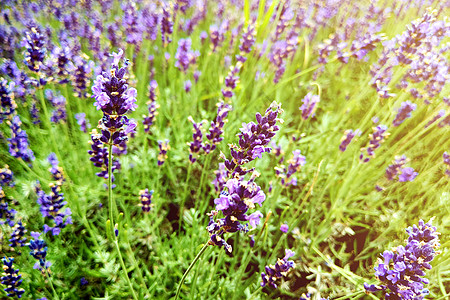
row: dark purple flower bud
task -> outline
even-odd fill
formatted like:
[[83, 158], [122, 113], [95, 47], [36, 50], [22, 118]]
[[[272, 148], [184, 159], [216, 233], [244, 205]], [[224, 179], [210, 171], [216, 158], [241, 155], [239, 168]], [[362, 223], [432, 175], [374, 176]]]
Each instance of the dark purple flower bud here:
[[170, 148], [169, 144], [169, 140], [164, 140], [166, 141], [158, 141], [159, 154], [158, 155], [158, 166], [162, 166], [167, 158], [168, 157], [167, 153]]
[[43, 65], [45, 59], [46, 51], [45, 44], [45, 40], [43, 36], [40, 32], [38, 28], [32, 26], [25, 34], [26, 49], [24, 62], [31, 71], [35, 72], [39, 72]]
[[32, 239], [31, 239], [29, 244], [28, 246], [31, 251], [30, 250], [30, 255], [38, 261], [34, 266], [34, 269], [39, 269], [44, 274], [51, 264], [50, 262], [46, 261], [46, 257], [48, 248], [46, 243], [44, 240], [40, 239], [40, 233], [36, 232], [31, 232]]
[[354, 130], [356, 131], [351, 130], [347, 130], [344, 132], [344, 136], [342, 137], [340, 147], [339, 145], [339, 150], [343, 152], [344, 152], [355, 136], [360, 136], [361, 132], [359, 129]]
[[[108, 150], [100, 140], [101, 136], [95, 129], [91, 132], [91, 140], [89, 143], [91, 144], [91, 148], [88, 152], [91, 156], [90, 160], [93, 162], [94, 166], [99, 168], [102, 170], [95, 175], [107, 179], [108, 177]], [[112, 163], [112, 172], [121, 168], [119, 160], [115, 159]], [[114, 177], [112, 174], [112, 179], [114, 182]]]
[[27, 245], [26, 243], [27, 239], [24, 235], [25, 235], [27, 231], [22, 223], [22, 221], [18, 221], [12, 228], [11, 238], [9, 240], [11, 243], [8, 245], [13, 248], [19, 247], [23, 247]]
[[4, 165], [4, 168], [0, 169], [0, 186], [5, 187], [3, 186], [7, 186], [11, 187], [15, 186], [14, 177], [13, 177], [14, 175], [12, 171], [10, 169], [8, 165]]
[[310, 117], [314, 117], [317, 106], [320, 101], [320, 99], [318, 95], [313, 95], [312, 93], [308, 93], [303, 99], [302, 101], [303, 103], [301, 107], [299, 108], [302, 112], [302, 120], [306, 120]]
[[28, 138], [26, 132], [22, 130], [20, 126], [22, 124], [18, 115], [15, 115], [12, 120], [7, 122], [11, 129], [11, 138], [8, 138], [9, 144], [9, 153], [14, 157], [23, 159], [23, 161], [30, 163], [35, 159], [33, 151], [29, 149]]
[[75, 117], [77, 121], [77, 123], [80, 127], [80, 130], [86, 133], [87, 133], [87, 129], [91, 128], [91, 127], [90, 123], [86, 120], [86, 114], [82, 112], [83, 113], [79, 113], [75, 114]]
[[265, 272], [261, 272], [262, 283], [261, 281], [261, 286], [264, 287], [268, 285], [276, 289], [277, 287], [277, 283], [280, 279], [285, 278], [290, 270], [295, 267], [294, 261], [288, 261], [289, 258], [295, 255], [295, 253], [288, 249], [285, 249], [285, 256], [283, 259], [279, 259], [275, 265], [269, 265], [265, 267]]
[[201, 54], [197, 51], [192, 51], [191, 49], [191, 45], [192, 43], [190, 38], [186, 38], [188, 39], [180, 39], [178, 43], [178, 48], [175, 57], [176, 60], [175, 65], [179, 70], [185, 73], [188, 69], [190, 65], [194, 65], [196, 63], [197, 57]]
[[8, 83], [6, 80], [0, 77], [0, 125], [3, 121], [3, 119], [12, 116], [15, 112], [17, 105], [15, 101], [14, 100], [14, 95], [12, 90], [14, 86], [13, 82]]
[[211, 122], [210, 132], [206, 136], [210, 143], [203, 146], [206, 153], [215, 150], [216, 146], [223, 140], [223, 128], [225, 124], [228, 120], [227, 119], [228, 112], [232, 109], [231, 105], [227, 104], [221, 100], [217, 105], [218, 106], [217, 113], [215, 120]]
[[165, 5], [163, 5], [163, 9], [161, 21], [161, 35], [164, 46], [171, 42], [171, 35], [173, 32], [173, 21], [172, 17], [173, 13], [170, 8]]
[[417, 107], [417, 105], [410, 102], [411, 101], [407, 101], [402, 103], [400, 108], [398, 109], [398, 113], [395, 118], [393, 122], [393, 126], [399, 126], [406, 119], [411, 117], [411, 112], [415, 110]]
[[362, 152], [367, 151], [367, 156], [369, 157], [364, 158], [364, 154], [362, 153], [361, 152], [360, 158], [364, 163], [368, 162], [369, 160], [375, 156], [375, 149], [379, 148], [380, 147], [382, 142], [388, 137], [389, 133], [385, 132], [387, 131], [387, 126], [383, 125], [378, 125], [377, 127], [373, 128], [374, 133], [369, 135], [370, 139], [368, 146], [366, 148], [362, 148], [361, 151]]
[[189, 154], [190, 152], [189, 159], [191, 163], [194, 163], [197, 159], [197, 157], [201, 150], [205, 148], [203, 144], [203, 134], [201, 130], [203, 123], [195, 123], [195, 122], [191, 116], [187, 119], [191, 122], [193, 126], [193, 141], [190, 143], [188, 143], [189, 147]]
[[23, 288], [18, 288], [22, 282], [22, 276], [19, 272], [19, 269], [15, 269], [14, 264], [14, 258], [9, 258], [5, 257], [2, 258], [3, 266], [3, 275], [0, 279], [2, 284], [6, 286], [4, 290], [7, 294], [8, 297], [16, 297], [21, 298], [23, 293], [25, 292]]
[[152, 196], [154, 192], [153, 190], [150, 191], [147, 189], [143, 190], [142, 189], [139, 193], [139, 197], [141, 202], [140, 206], [142, 207], [142, 211], [145, 213], [148, 213], [153, 205], [151, 204]]

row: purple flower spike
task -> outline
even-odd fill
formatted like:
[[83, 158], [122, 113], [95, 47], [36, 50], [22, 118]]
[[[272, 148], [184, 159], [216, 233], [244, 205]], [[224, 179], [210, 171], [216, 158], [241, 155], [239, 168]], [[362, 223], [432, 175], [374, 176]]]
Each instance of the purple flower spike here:
[[265, 272], [260, 273], [262, 279], [261, 286], [264, 287], [267, 285], [271, 286], [273, 288], [277, 289], [277, 284], [280, 280], [285, 278], [290, 270], [295, 267], [295, 262], [287, 260], [296, 254], [287, 248], [285, 251], [285, 256], [283, 259], [279, 259], [275, 265], [269, 265], [265, 267]]
[[284, 233], [287, 233], [289, 231], [289, 227], [287, 223], [285, 223], [280, 226], [280, 230]]
[[364, 287], [367, 293], [374, 293], [381, 292], [385, 299], [421, 299], [428, 294], [428, 290], [423, 287], [429, 281], [424, 277], [426, 269], [431, 269], [430, 263], [439, 252], [436, 250], [440, 247], [438, 233], [435, 227], [431, 225], [432, 220], [426, 223], [420, 219], [418, 226], [414, 225], [405, 230], [409, 236], [406, 247], [399, 246], [390, 251], [383, 252], [383, 259], [379, 258], [379, 264], [374, 268], [376, 278], [381, 281], [381, 285], [377, 285], [364, 283]]
[[204, 147], [202, 142], [203, 140], [203, 134], [201, 130], [201, 128], [203, 124], [201, 123], [195, 123], [195, 122], [191, 116], [187, 119], [193, 124], [193, 142], [189, 143], [189, 154], [190, 152], [189, 159], [191, 163], [194, 163], [197, 159], [197, 157], [200, 152]]
[[0, 169], [0, 186], [5, 187], [3, 186], [7, 186], [11, 187], [15, 186], [14, 177], [13, 177], [14, 175], [12, 171], [10, 169], [8, 165], [5, 165], [4, 168]]
[[393, 126], [399, 126], [406, 119], [411, 117], [411, 113], [417, 108], [417, 105], [410, 102], [411, 101], [407, 101], [402, 103], [400, 108], [398, 109], [398, 113], [395, 118], [393, 122]]
[[11, 138], [8, 138], [9, 144], [9, 153], [14, 157], [22, 159], [26, 162], [30, 163], [35, 159], [33, 151], [29, 148], [28, 135], [21, 128], [22, 123], [18, 115], [15, 115], [12, 120], [7, 122], [11, 129]]
[[195, 64], [197, 59], [200, 54], [198, 51], [192, 51], [191, 48], [191, 43], [192, 43], [190, 38], [186, 38], [188, 39], [180, 39], [178, 43], [178, 47], [177, 52], [175, 55], [176, 62], [175, 63], [175, 67], [176, 67], [181, 71], [185, 73], [188, 69], [190, 65], [194, 65]]
[[211, 151], [215, 150], [216, 146], [223, 140], [223, 128], [225, 124], [228, 120], [227, 119], [228, 112], [232, 109], [231, 105], [227, 104], [221, 100], [217, 105], [218, 106], [217, 113], [215, 120], [211, 122], [210, 132], [206, 136], [210, 143], [205, 143], [204, 148], [205, 152], [208, 153]]
[[[290, 186], [291, 185], [296, 186], [297, 184], [297, 178], [291, 176], [294, 174], [300, 171], [301, 167], [305, 165], [306, 164], [306, 160], [305, 156], [301, 155], [301, 151], [299, 150], [295, 150], [292, 155], [291, 159], [287, 161], [289, 164], [287, 167], [284, 165], [275, 168], [277, 176], [281, 178], [281, 181], [282, 185], [286, 186]], [[292, 179], [288, 181], [291, 177], [292, 177]]]
[[413, 181], [418, 174], [418, 172], [415, 172], [413, 168], [409, 167], [401, 169], [401, 173], [399, 176], [399, 182]]
[[261, 205], [265, 199], [265, 195], [260, 188], [254, 181], [256, 177], [254, 175], [250, 181], [245, 181], [242, 177], [238, 179], [229, 179], [226, 183], [227, 191], [222, 191], [219, 198], [215, 198], [214, 202], [217, 210], [223, 212], [224, 218], [214, 221], [214, 216], [218, 215], [216, 210], [210, 213], [210, 221], [207, 228], [210, 234], [210, 243], [224, 248], [231, 253], [231, 248], [222, 238], [226, 232], [248, 231], [248, 224], [242, 224], [247, 220], [252, 228], [257, 227], [262, 216], [261, 212], [257, 211], [249, 215], [247, 210], [255, 208], [255, 204]]
[[167, 158], [168, 157], [167, 152], [170, 148], [169, 144], [169, 140], [164, 140], [166, 141], [158, 141], [159, 152], [158, 157], [158, 166], [162, 166]]
[[23, 288], [18, 288], [22, 282], [22, 276], [19, 272], [19, 269], [15, 269], [14, 264], [14, 258], [9, 258], [5, 257], [2, 258], [3, 266], [3, 275], [0, 279], [2, 284], [6, 286], [4, 290], [7, 294], [8, 297], [14, 297], [21, 298], [24, 292], [25, 292]]
[[313, 117], [315, 116], [315, 112], [317, 108], [317, 104], [321, 101], [318, 95], [314, 95], [311, 93], [309, 93], [302, 99], [303, 105], [299, 108], [302, 112], [302, 119], [306, 121], [309, 117]]
[[153, 190], [150, 191], [147, 189], [143, 190], [142, 189], [139, 193], [139, 197], [141, 202], [142, 211], [145, 213], [148, 213], [153, 205], [151, 204], [152, 196], [154, 192]]
[[450, 177], [450, 154], [448, 152], [444, 152], [443, 155], [443, 161], [446, 166], [447, 164], [447, 170], [446, 168], [445, 174]]
[[158, 114], [157, 109], [159, 108], [159, 104], [157, 104], [156, 99], [156, 90], [158, 86], [157, 82], [155, 80], [151, 80], [149, 86], [149, 99], [151, 99], [147, 102], [148, 108], [148, 114], [146, 117], [144, 114], [143, 119], [144, 130], [146, 133], [150, 133], [150, 128], [154, 123]]
[[87, 129], [92, 127], [91, 126], [90, 124], [86, 119], [86, 114], [84, 113], [78, 113], [74, 115], [77, 121], [77, 123], [80, 127], [80, 130], [86, 133], [87, 133]]
[[232, 178], [235, 174], [244, 175], [249, 172], [245, 168], [241, 167], [248, 162], [252, 161], [262, 153], [261, 151], [270, 152], [271, 148], [267, 146], [280, 128], [276, 125], [277, 121], [284, 122], [277, 117], [282, 111], [281, 106], [274, 101], [266, 111], [264, 116], [258, 113], [256, 115], [256, 119], [257, 123], [251, 122], [247, 124], [243, 123], [243, 127], [238, 135], [239, 139], [238, 145], [232, 144], [230, 148], [232, 159], [228, 160], [225, 160], [225, 165], [229, 172]]
[[377, 127], [373, 128], [374, 133], [369, 135], [370, 139], [369, 144], [366, 148], [362, 148], [361, 150], [362, 152], [366, 150], [367, 154], [368, 157], [364, 158], [364, 154], [362, 153], [361, 152], [360, 159], [364, 163], [368, 162], [371, 158], [375, 157], [375, 149], [379, 148], [380, 147], [382, 142], [388, 137], [389, 133], [387, 133], [387, 126], [383, 125], [378, 125]]
[[358, 129], [354, 130], [356, 131], [350, 130], [346, 130], [342, 139], [341, 140], [341, 144], [339, 145], [339, 149], [341, 152], [345, 152], [345, 151], [355, 136], [359, 136], [361, 135], [361, 131]]

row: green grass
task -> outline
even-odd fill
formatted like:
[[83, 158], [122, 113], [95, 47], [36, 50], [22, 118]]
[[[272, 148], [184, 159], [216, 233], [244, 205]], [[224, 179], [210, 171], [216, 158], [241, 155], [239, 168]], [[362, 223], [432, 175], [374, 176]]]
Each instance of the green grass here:
[[[418, 109], [402, 125], [393, 128], [392, 122], [402, 101], [413, 100], [405, 91], [395, 89], [395, 82], [390, 84], [398, 95], [389, 99], [381, 99], [369, 84], [369, 69], [382, 52], [382, 45], [368, 55], [368, 61], [351, 60], [347, 65], [333, 60], [314, 79], [317, 63], [317, 45], [336, 29], [338, 17], [333, 18], [312, 42], [300, 39], [296, 54], [279, 83], [273, 84], [274, 68], [266, 57], [259, 58], [254, 47], [243, 67], [225, 128], [224, 141], [209, 156], [201, 155], [194, 165], [189, 164], [187, 143], [192, 142], [192, 127], [187, 117], [191, 116], [198, 122], [206, 118], [206, 129], [214, 116], [228, 70], [223, 57], [238, 54], [238, 43], [228, 47], [231, 38], [229, 30], [221, 48], [212, 54], [208, 40], [202, 45], [199, 38], [200, 33], [214, 23], [216, 17], [211, 11], [192, 33], [192, 48], [200, 51], [197, 67], [203, 74], [195, 85], [191, 70], [185, 75], [174, 66], [178, 39], [187, 37], [185, 33], [176, 29], [172, 36], [173, 41], [164, 49], [160, 37], [155, 41], [145, 40], [132, 65], [130, 82], [138, 91], [138, 109], [130, 115], [140, 123], [147, 110], [147, 91], [150, 75], [147, 56], [154, 54], [155, 79], [158, 83], [158, 116], [149, 136], [144, 133], [142, 124], [138, 124], [137, 135], [128, 141], [128, 153], [120, 158], [122, 169], [115, 174], [114, 198], [120, 213], [118, 245], [132, 285], [139, 299], [168, 299], [174, 296], [183, 273], [209, 238], [206, 228], [209, 219], [206, 213], [214, 209], [214, 200], [218, 195], [211, 182], [218, 167], [220, 151], [229, 156], [228, 144], [238, 142], [236, 135], [243, 122], [255, 121], [255, 112], [263, 112], [273, 100], [282, 103], [284, 123], [274, 139], [283, 148], [287, 161], [294, 149], [300, 149], [307, 162], [297, 175], [298, 187], [284, 188], [274, 172], [279, 160], [272, 152], [250, 164], [262, 174], [257, 181], [268, 197], [260, 210], [268, 222], [249, 233], [260, 237], [254, 248], [250, 247], [248, 234], [228, 234], [233, 251], [230, 256], [217, 247], [208, 247], [187, 277], [181, 288], [180, 299], [296, 299], [308, 291], [332, 299], [378, 299], [364, 294], [363, 282], [375, 283], [373, 268], [377, 258], [384, 250], [403, 244], [407, 236], [404, 228], [435, 216], [434, 224], [441, 233], [441, 253], [432, 261], [433, 268], [428, 272], [430, 299], [447, 299], [450, 295], [450, 253], [449, 249], [450, 207], [449, 177], [444, 175], [443, 151], [450, 151], [449, 127], [424, 126], [440, 110], [446, 108], [441, 99], [449, 93], [449, 84], [429, 106], [416, 99]], [[102, 114], [93, 107], [94, 99], [74, 97], [72, 86], [50, 83], [46, 88], [59, 91], [67, 98], [68, 123], [54, 124], [44, 120], [52, 106], [37, 92], [42, 122], [37, 126], [32, 124], [29, 112], [31, 94], [24, 101], [16, 99], [20, 116], [36, 157], [31, 168], [9, 155], [7, 141], [3, 138], [0, 148], [0, 162], [9, 165], [15, 176], [16, 188], [4, 188], [8, 197], [17, 200], [17, 215], [25, 221], [28, 232], [41, 231], [44, 223], [37, 204], [34, 183], [39, 179], [45, 191], [51, 179], [46, 158], [52, 152], [56, 152], [66, 179], [62, 189], [75, 223], [64, 228], [59, 236], [45, 235], [54, 286], [60, 299], [131, 299], [131, 291], [111, 236], [107, 238], [108, 194], [104, 179], [95, 176], [96, 169], [89, 160], [89, 134], [81, 132], [74, 118], [75, 113], [84, 112], [94, 128]], [[25, 299], [53, 298], [48, 279], [32, 268], [35, 262], [24, 247], [20, 256], [8, 247], [10, 228], [2, 224], [2, 255], [15, 257], [15, 265], [22, 274]], [[295, 268], [277, 290], [269, 288], [260, 289], [261, 273], [266, 265], [275, 263], [278, 257], [283, 257], [285, 247], [295, 251]], [[359, 161], [360, 149], [368, 144], [375, 115], [389, 128], [390, 137], [376, 151], [376, 157], [364, 164]], [[385, 170], [397, 155], [404, 154], [410, 159], [409, 163], [419, 174], [413, 182], [390, 182], [385, 179]], [[405, 25], [419, 17], [413, 8], [399, 20], [391, 15], [381, 29], [390, 39], [405, 30]], [[314, 118], [303, 121], [299, 110], [302, 98], [310, 91], [315, 93], [321, 89], [321, 99]], [[268, 41], [276, 23], [258, 14], [257, 42]], [[139, 189], [154, 189], [152, 212], [145, 216], [139, 206]], [[337, 150], [345, 129], [359, 129], [363, 132], [343, 153]], [[163, 166], [157, 167], [158, 140], [170, 139], [168, 158]], [[231, 19], [232, 29], [258, 10], [250, 12], [249, 1], [245, 1], [244, 9], [228, 8], [243, 18]], [[39, 23], [56, 28], [62, 27], [52, 16], [39, 15]], [[193, 82], [191, 93], [185, 93], [183, 85], [188, 78]], [[3, 136], [10, 137], [9, 127], [3, 122], [0, 127]], [[400, 78], [405, 72], [405, 68], [397, 67], [393, 78]], [[286, 221], [290, 232], [284, 235], [278, 228]], [[266, 72], [265, 78], [255, 80], [256, 70]], [[92, 59], [87, 40], [81, 39], [83, 47]], [[16, 62], [23, 69], [21, 51], [17, 51]], [[89, 285], [80, 286], [81, 277], [88, 279]], [[381, 193], [374, 190], [377, 183], [385, 188]], [[164, 58], [164, 52], [172, 54], [167, 65]], [[130, 59], [133, 46], [124, 51]], [[304, 136], [294, 143], [291, 136]]]

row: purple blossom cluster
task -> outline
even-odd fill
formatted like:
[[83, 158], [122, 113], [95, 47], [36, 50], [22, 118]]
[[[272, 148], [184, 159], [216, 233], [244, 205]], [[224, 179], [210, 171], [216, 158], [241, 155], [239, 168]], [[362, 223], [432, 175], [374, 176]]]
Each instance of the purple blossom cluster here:
[[8, 203], [6, 195], [2, 187], [0, 185], [0, 224], [7, 224], [11, 227], [14, 226], [14, 221], [17, 211], [9, 207], [9, 203]]
[[[251, 227], [255, 228], [259, 224], [262, 213], [258, 211], [248, 214], [248, 210], [254, 208], [256, 203], [261, 207], [266, 197], [264, 193], [258, 185], [253, 180], [257, 177], [253, 175], [251, 180], [247, 181], [242, 178], [236, 179], [230, 179], [225, 183], [226, 191], [222, 190], [220, 197], [215, 199], [216, 210], [212, 211], [209, 215], [210, 219], [207, 229], [210, 234], [210, 243], [225, 248], [230, 254], [233, 248], [224, 240], [223, 235], [227, 232], [233, 233], [239, 231], [248, 232], [248, 225], [240, 223], [248, 221]], [[224, 217], [215, 221], [214, 217], [218, 214], [218, 210], [222, 212]]]
[[9, 152], [13, 157], [21, 159], [25, 162], [31, 163], [35, 158], [33, 151], [29, 147], [28, 136], [25, 131], [21, 129], [22, 123], [19, 116], [15, 115], [12, 120], [7, 122], [11, 129], [11, 138], [8, 138], [9, 146]]
[[347, 130], [344, 132], [344, 136], [342, 137], [341, 142], [339, 146], [339, 150], [342, 152], [346, 152], [345, 151], [355, 136], [359, 136], [361, 135], [361, 131], [358, 129], [354, 130], [356, 131], [351, 130]]
[[191, 50], [191, 46], [192, 42], [190, 38], [186, 38], [188, 39], [180, 39], [178, 42], [178, 48], [175, 57], [176, 60], [175, 65], [178, 69], [184, 73], [187, 71], [190, 65], [195, 65], [196, 61], [200, 54], [199, 51], [193, 51]]
[[281, 260], [280, 257], [275, 265], [269, 265], [265, 267], [265, 272], [260, 273], [262, 279], [261, 286], [264, 287], [267, 285], [276, 289], [277, 289], [278, 285], [277, 284], [281, 279], [286, 277], [288, 273], [291, 269], [295, 268], [295, 262], [288, 259], [292, 257], [296, 254], [294, 252], [288, 249], [285, 249], [285, 255]]
[[439, 234], [434, 226], [431, 225], [432, 220], [426, 223], [420, 219], [418, 226], [414, 225], [406, 229], [407, 234], [409, 235], [406, 246], [399, 246], [390, 251], [386, 250], [382, 255], [383, 259], [379, 258], [379, 263], [374, 269], [376, 278], [381, 281], [381, 285], [377, 285], [364, 283], [364, 287], [367, 293], [372, 293], [381, 292], [385, 299], [422, 299], [430, 292], [423, 287], [430, 282], [424, 276], [426, 275], [425, 271], [432, 268], [430, 263], [439, 252], [436, 250], [440, 247], [439, 240]]
[[26, 50], [24, 57], [25, 57], [24, 62], [29, 69], [34, 72], [39, 72], [43, 66], [46, 55], [47, 50], [45, 47], [45, 41], [44, 37], [38, 28], [32, 25], [25, 33]]
[[168, 150], [170, 150], [169, 140], [166, 139], [165, 141], [158, 141], [159, 154], [158, 155], [158, 166], [162, 166], [165, 162], [168, 156], [167, 154]]
[[[91, 133], [91, 141], [88, 142], [91, 144], [91, 150], [88, 151], [88, 154], [91, 156], [90, 159], [93, 163], [95, 167], [100, 168], [100, 171], [95, 174], [98, 176], [107, 179], [108, 177], [108, 154], [109, 154], [108, 150], [100, 139], [101, 135], [94, 129]], [[112, 174], [116, 170], [120, 170], [121, 166], [119, 160], [113, 158], [112, 167]], [[114, 175], [112, 175], [112, 179], [114, 182]]]
[[27, 239], [25, 235], [27, 231], [22, 223], [22, 221], [18, 221], [12, 228], [11, 237], [9, 240], [10, 242], [9, 246], [13, 248], [19, 247], [23, 247], [27, 245]]
[[151, 203], [152, 198], [154, 191], [152, 190], [150, 191], [147, 189], [143, 190], [142, 189], [139, 193], [139, 197], [141, 202], [140, 206], [142, 207], [142, 211], [145, 213], [148, 213], [153, 205]]
[[74, 57], [73, 62], [69, 64], [68, 70], [70, 71], [72, 84], [74, 91], [75, 96], [81, 98], [86, 98], [90, 96], [87, 89], [90, 83], [92, 74], [94, 67], [93, 61], [88, 61], [87, 56], [83, 55]]
[[47, 252], [48, 249], [47, 244], [44, 240], [40, 238], [41, 233], [35, 232], [31, 232], [31, 236], [32, 238], [30, 241], [28, 246], [30, 250], [30, 255], [37, 260], [39, 261], [35, 263], [35, 264], [33, 268], [38, 269], [44, 274], [48, 271], [49, 267], [53, 264], [51, 262], [46, 260]]
[[66, 207], [67, 201], [64, 201], [64, 197], [62, 192], [60, 184], [56, 184], [50, 183], [49, 186], [51, 190], [50, 194], [46, 194], [41, 188], [39, 182], [36, 187], [36, 192], [38, 197], [37, 202], [40, 206], [40, 211], [43, 217], [53, 221], [55, 225], [51, 226], [44, 224], [44, 233], [50, 232], [54, 235], [59, 235], [62, 229], [66, 227], [67, 225], [72, 224], [71, 212], [70, 208]]
[[86, 114], [83, 112], [75, 114], [75, 119], [77, 120], [77, 124], [80, 126], [80, 130], [86, 133], [87, 133], [87, 129], [91, 127], [90, 123], [89, 122], [86, 118]]
[[21, 298], [25, 291], [23, 288], [19, 288], [22, 282], [22, 276], [19, 272], [19, 269], [15, 269], [13, 264], [15, 259], [11, 257], [9, 258], [5, 257], [2, 258], [3, 266], [3, 270], [2, 277], [0, 277], [1, 283], [7, 287], [4, 290], [7, 294], [8, 297], [14, 297]]
[[284, 186], [297, 186], [297, 177], [292, 177], [295, 173], [300, 171], [301, 167], [306, 164], [306, 160], [305, 156], [301, 155], [301, 150], [296, 150], [292, 152], [292, 157], [287, 161], [288, 165], [286, 168], [285, 164], [275, 168], [277, 176], [281, 178], [281, 184]]
[[144, 130], [146, 133], [150, 133], [150, 128], [154, 123], [158, 114], [157, 109], [159, 108], [159, 104], [156, 101], [156, 90], [158, 86], [157, 82], [155, 80], [151, 80], [149, 86], [149, 101], [146, 103], [148, 107], [148, 115], [143, 115], [143, 120]]
[[450, 177], [450, 155], [446, 150], [443, 154], [443, 161], [446, 166], [445, 174]]
[[66, 107], [66, 100], [64, 96], [56, 94], [57, 93], [54, 94], [52, 90], [46, 90], [45, 93], [47, 100], [49, 100], [52, 105], [55, 109], [52, 113], [51, 118], [50, 116], [50, 121], [54, 123], [65, 122], [67, 118]]
[[302, 105], [299, 109], [301, 110], [302, 114], [302, 118], [303, 120], [307, 120], [308, 118], [313, 117], [315, 116], [315, 112], [317, 108], [317, 106], [320, 101], [320, 97], [317, 95], [313, 95], [312, 93], [308, 93], [303, 99], [302, 101]]
[[4, 187], [6, 186], [13, 187], [15, 184], [14, 179], [14, 175], [8, 165], [3, 165], [5, 166], [1, 169], [0, 170], [0, 186]]
[[10, 82], [9, 84], [7, 80], [6, 80], [0, 77], [0, 125], [3, 121], [3, 119], [7, 118], [14, 115], [17, 107], [16, 101], [15, 103], [14, 99], [14, 95], [12, 89], [14, 87], [14, 83]]
[[408, 101], [406, 101], [402, 103], [400, 109], [399, 107], [398, 112], [393, 122], [393, 126], [398, 126], [403, 123], [406, 119], [411, 117], [411, 113], [417, 108], [417, 105]]
[[94, 104], [98, 110], [102, 109], [103, 115], [98, 127], [101, 131], [100, 141], [108, 145], [114, 145], [118, 146], [128, 140], [127, 134], [135, 132], [137, 123], [133, 120], [127, 118], [125, 114], [136, 109], [137, 105], [135, 104], [136, 100], [137, 92], [135, 88], [129, 88], [125, 76], [128, 66], [128, 61], [125, 59], [125, 66], [119, 69], [119, 63], [124, 52], [120, 48], [119, 53], [113, 53], [112, 56], [114, 57], [110, 72], [102, 72], [96, 79], [92, 88], [93, 96], [96, 101]]
[[271, 148], [267, 146], [280, 128], [276, 124], [278, 120], [282, 124], [283, 120], [279, 119], [278, 115], [283, 112], [280, 104], [273, 102], [265, 112], [264, 116], [259, 113], [256, 114], [256, 119], [257, 123], [251, 122], [242, 124], [241, 132], [238, 135], [239, 140], [238, 144], [231, 144], [230, 147], [231, 159], [225, 159], [225, 166], [230, 173], [230, 177], [234, 177], [234, 175], [244, 175], [251, 171], [242, 166], [258, 158], [261, 158], [264, 152], [270, 152]]
[[373, 128], [374, 133], [369, 135], [370, 139], [369, 143], [367, 147], [361, 149], [361, 152], [366, 151], [367, 155], [365, 158], [363, 152], [360, 156], [360, 160], [365, 163], [371, 160], [369, 159], [375, 157], [375, 150], [380, 147], [382, 142], [386, 139], [389, 134], [388, 132], [387, 134], [387, 126], [383, 125], [379, 125]]
[[396, 157], [394, 162], [386, 168], [386, 178], [391, 181], [397, 178], [399, 182], [413, 181], [418, 174], [418, 172], [415, 172], [413, 168], [409, 167], [404, 167], [408, 160], [407, 157], [404, 155], [400, 157]]

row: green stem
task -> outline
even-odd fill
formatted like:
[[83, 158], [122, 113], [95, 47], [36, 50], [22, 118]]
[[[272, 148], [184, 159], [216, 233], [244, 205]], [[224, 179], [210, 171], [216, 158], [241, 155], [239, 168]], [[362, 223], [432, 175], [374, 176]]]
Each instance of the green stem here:
[[[111, 228], [111, 232], [114, 237], [114, 244], [118, 254], [119, 260], [127, 281], [133, 297], [135, 300], [139, 300], [135, 292], [131, 281], [128, 275], [128, 272], [122, 257], [121, 251], [119, 246], [117, 237], [115, 235], [114, 230], [113, 211], [115, 207], [115, 204], [113, 200], [112, 185], [112, 146], [110, 143], [108, 146], [108, 192], [109, 208], [109, 212]], [[108, 230], [108, 228], [105, 229]]]
[[114, 242], [119, 258], [120, 263], [126, 278], [128, 284], [130, 288], [132, 295], [135, 300], [138, 300], [138, 298], [135, 292], [131, 281], [128, 275], [128, 272], [124, 263], [121, 253], [118, 243], [117, 237], [116, 237]]
[[48, 269], [46, 269], [46, 272], [48, 277], [49, 283], [54, 295], [55, 295], [55, 299], [59, 300], [60, 299], [53, 285], [51, 277], [48, 271]]
[[201, 256], [206, 250], [209, 245], [209, 242], [207, 242], [202, 248], [191, 263], [188, 268], [183, 275], [181, 279], [176, 293], [175, 300], [178, 299], [179, 293], [180, 295], [181, 288], [185, 280], [185, 279], [191, 270], [194, 266], [196, 262], [200, 259]]

